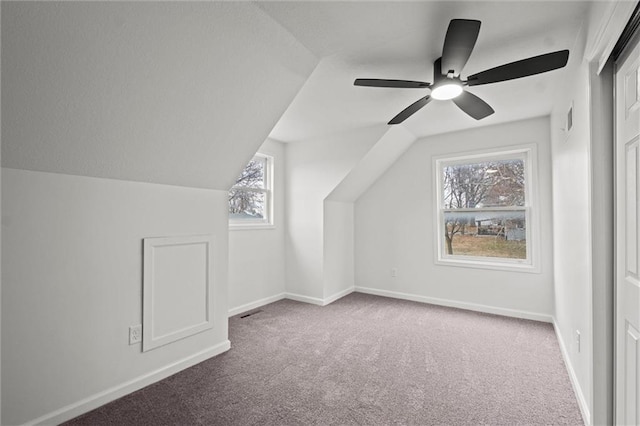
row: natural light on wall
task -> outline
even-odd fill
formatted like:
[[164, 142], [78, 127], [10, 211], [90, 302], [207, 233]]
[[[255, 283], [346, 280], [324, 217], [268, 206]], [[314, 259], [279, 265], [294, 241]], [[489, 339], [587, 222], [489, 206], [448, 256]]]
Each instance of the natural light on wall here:
[[532, 171], [532, 146], [523, 149], [490, 152], [435, 159], [438, 211], [436, 224], [438, 236], [437, 263], [488, 268], [533, 268], [532, 243], [533, 187], [534, 183]]
[[237, 178], [234, 185], [229, 192], [229, 223], [231, 229], [244, 228], [254, 229], [256, 228], [273, 227], [272, 199], [273, 195], [272, 187], [273, 177], [273, 158], [262, 154], [256, 154]]

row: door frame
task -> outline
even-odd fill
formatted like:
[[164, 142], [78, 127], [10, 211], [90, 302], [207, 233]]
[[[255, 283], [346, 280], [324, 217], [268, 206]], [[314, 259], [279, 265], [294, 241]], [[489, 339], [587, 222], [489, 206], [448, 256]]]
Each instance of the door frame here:
[[616, 300], [615, 275], [615, 233], [616, 227], [614, 206], [616, 198], [615, 167], [615, 110], [614, 106], [615, 78], [614, 60], [619, 58], [630, 38], [629, 33], [640, 21], [639, 4], [636, 0], [611, 2], [603, 12], [598, 14], [598, 21], [592, 21], [589, 30], [590, 36], [585, 47], [584, 58], [589, 67], [589, 94], [591, 153], [590, 177], [591, 183], [591, 228], [592, 232], [591, 317], [592, 344], [591, 348], [591, 394], [589, 423], [594, 424], [613, 424], [615, 407], [614, 383], [615, 369], [614, 361]]
[[[614, 253], [614, 296], [613, 365], [612, 375], [613, 387], [613, 424], [620, 424], [620, 411], [624, 408], [620, 401], [625, 395], [619, 395], [618, 371], [619, 367], [618, 362], [619, 356], [618, 351], [621, 345], [618, 338], [618, 330], [620, 326], [620, 313], [624, 311], [620, 287], [619, 289], [620, 256], [626, 257], [626, 253], [619, 252], [618, 248], [621, 247], [619, 237], [619, 220], [618, 199], [627, 195], [618, 193], [619, 179], [623, 179], [620, 172], [620, 167], [625, 167], [618, 164], [618, 135], [621, 130], [618, 126], [618, 116], [621, 112], [617, 110], [617, 102], [614, 102], [614, 158], [615, 179], [614, 184], [615, 197], [614, 230], [615, 234]], [[640, 45], [640, 1], [636, 6], [623, 31], [612, 51], [611, 58], [614, 63], [614, 100], [619, 82], [619, 70], [628, 58], [629, 54]]]

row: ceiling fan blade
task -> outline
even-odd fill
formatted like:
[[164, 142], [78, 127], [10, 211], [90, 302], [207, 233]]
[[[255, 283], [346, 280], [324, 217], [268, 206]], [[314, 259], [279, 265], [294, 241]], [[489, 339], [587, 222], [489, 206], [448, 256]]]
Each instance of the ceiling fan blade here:
[[477, 120], [480, 120], [494, 113], [493, 108], [480, 98], [469, 92], [463, 91], [462, 94], [452, 100], [460, 109], [473, 118]]
[[457, 77], [467, 62], [475, 45], [479, 33], [481, 22], [477, 20], [453, 19], [450, 22], [445, 38], [443, 49], [441, 67], [441, 72], [444, 76], [451, 71]]
[[541, 55], [510, 63], [477, 73], [468, 77], [467, 84], [471, 86], [487, 84], [515, 79], [538, 74], [564, 67], [567, 63], [569, 55], [569, 50], [563, 50]]
[[391, 120], [387, 123], [390, 125], [402, 123], [404, 121], [419, 110], [426, 105], [431, 101], [431, 96], [427, 95], [412, 104], [406, 108], [398, 114]]
[[373, 87], [394, 88], [428, 88], [432, 85], [429, 83], [417, 81], [400, 80], [386, 79], [357, 79], [354, 81], [354, 85], [359, 86]]

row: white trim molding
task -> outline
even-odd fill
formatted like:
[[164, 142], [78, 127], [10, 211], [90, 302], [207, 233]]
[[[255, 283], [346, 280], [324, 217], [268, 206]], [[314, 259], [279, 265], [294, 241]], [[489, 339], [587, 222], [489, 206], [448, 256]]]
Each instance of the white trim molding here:
[[292, 293], [281, 293], [261, 299], [230, 309], [228, 315], [230, 317], [241, 314], [245, 312], [259, 308], [268, 304], [276, 302], [280, 300], [287, 299], [319, 306], [326, 306], [343, 297], [355, 291], [355, 287], [351, 287], [323, 299]]
[[283, 293], [259, 300], [230, 310], [230, 316], [234, 315], [272, 303], [282, 299], [287, 299], [320, 306], [326, 306], [343, 297], [354, 292], [375, 295], [419, 302], [480, 312], [549, 323], [553, 322], [552, 316], [533, 312], [504, 308], [490, 306], [424, 296], [399, 292], [378, 289], [359, 286], [354, 286], [323, 299], [292, 293]]
[[351, 287], [336, 293], [328, 297], [324, 298], [323, 302], [323, 306], [325, 306], [332, 303], [337, 300], [355, 291], [355, 287]]
[[161, 380], [190, 367], [229, 350], [231, 346], [229, 339], [221, 343], [150, 372], [136, 378], [93, 395], [89, 397], [64, 407], [28, 422], [24, 425], [42, 425], [59, 424], [83, 414], [119, 398], [129, 394]]
[[356, 286], [355, 292], [394, 298], [436, 305], [456, 308], [479, 312], [504, 316], [531, 320], [549, 323], [552, 323], [552, 316], [550, 315], [520, 310], [464, 302], [447, 299], [436, 298], [412, 294], [372, 288]]
[[261, 299], [233, 308], [229, 309], [228, 316], [230, 317], [244, 313], [258, 308], [263, 306], [286, 298], [286, 293], [281, 293]]
[[567, 348], [560, 332], [558, 323], [555, 317], [553, 317], [552, 321], [559, 344], [560, 349], [570, 380], [573, 389], [576, 396], [577, 400], [585, 425], [591, 425], [591, 416], [588, 404], [579, 382], [568, 353]]
[[314, 304], [312, 305], [325, 306], [324, 299], [313, 297], [298, 294], [294, 293], [287, 293], [289, 292], [285, 293], [285, 297], [288, 299], [305, 303]]
[[285, 293], [285, 297], [288, 299], [301, 302], [308, 303], [320, 306], [324, 306], [328, 305], [341, 298], [355, 291], [355, 287], [351, 287], [346, 289], [328, 297], [322, 299], [293, 293]]
[[589, 62], [594, 61], [598, 63], [597, 73], [599, 74], [604, 67], [627, 23], [631, 17], [636, 6], [636, 1], [611, 1], [606, 11], [602, 16], [598, 28], [593, 37], [588, 40], [585, 50], [584, 58]]
[[[435, 238], [433, 242], [434, 246], [434, 264], [447, 267], [461, 267], [511, 271], [533, 273], [541, 273], [540, 257], [540, 225], [539, 220], [540, 212], [538, 188], [538, 180], [537, 143], [492, 148], [452, 154], [434, 156], [432, 159], [435, 187], [433, 203], [437, 208], [433, 223]], [[524, 165], [524, 181], [525, 201], [523, 205], [517, 205], [488, 207], [462, 208], [446, 206], [444, 190], [443, 170], [448, 167], [456, 165], [496, 161], [502, 160], [521, 160]], [[445, 214], [450, 213], [474, 214], [479, 215], [488, 212], [495, 214], [521, 214], [525, 221], [526, 259], [515, 259], [503, 257], [485, 257], [446, 253], [444, 229]]]
[[[213, 328], [214, 307], [213, 292], [214, 284], [213, 263], [214, 235], [198, 235], [190, 236], [143, 238], [143, 266], [143, 351], [148, 351], [209, 329]], [[177, 299], [181, 300], [181, 310], [173, 303]]]

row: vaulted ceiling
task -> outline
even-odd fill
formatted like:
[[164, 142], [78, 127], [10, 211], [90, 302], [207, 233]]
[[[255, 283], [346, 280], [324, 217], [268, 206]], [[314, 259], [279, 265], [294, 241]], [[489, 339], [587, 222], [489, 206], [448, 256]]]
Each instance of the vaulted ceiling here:
[[[494, 2], [472, 1], [378, 2], [294, 2], [257, 2], [258, 6], [284, 27], [321, 61], [270, 134], [272, 138], [286, 142], [297, 142], [359, 129], [384, 125], [405, 107], [429, 93], [428, 89], [406, 89], [354, 87], [354, 78], [382, 78], [415, 80], [432, 82], [432, 63], [441, 55], [444, 38], [450, 20], [457, 18], [481, 20], [482, 24], [475, 48], [462, 73], [462, 77], [496, 66], [544, 53], [573, 47], [580, 30], [590, 2], [576, 1], [498, 1]], [[567, 68], [527, 78], [468, 88], [493, 107], [496, 113], [479, 122], [463, 113], [450, 101], [431, 103], [401, 124], [418, 137], [550, 114], [553, 95], [567, 77]]]
[[[326, 139], [338, 135], [379, 139], [388, 130], [387, 122], [405, 107], [429, 93], [427, 89], [400, 89], [353, 87], [354, 78], [381, 78], [432, 81], [432, 62], [440, 56], [449, 21], [455, 17], [482, 20], [479, 38], [461, 77], [499, 65], [546, 52], [573, 48], [590, 3], [586, 1], [480, 1], [348, 2], [298, 1], [214, 2], [2, 2], [2, 159], [3, 167], [227, 190], [243, 166], [267, 136], [286, 142]], [[497, 112], [478, 123], [449, 102], [431, 103], [403, 123], [404, 129], [417, 137], [549, 114], [554, 93], [567, 78], [567, 68], [529, 78], [468, 88], [490, 104]]]

